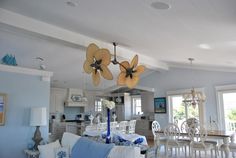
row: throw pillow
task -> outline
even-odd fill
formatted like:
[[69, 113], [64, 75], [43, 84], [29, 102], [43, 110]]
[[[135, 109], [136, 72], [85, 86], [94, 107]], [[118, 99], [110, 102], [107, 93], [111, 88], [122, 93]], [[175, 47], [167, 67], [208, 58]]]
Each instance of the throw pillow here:
[[55, 142], [44, 145], [39, 145], [38, 147], [40, 154], [40, 158], [55, 158], [55, 149], [60, 148], [61, 146], [59, 142], [59, 140], [55, 141]]
[[69, 158], [69, 148], [63, 147], [59, 148], [58, 147], [55, 151], [56, 158]]
[[61, 141], [62, 147], [69, 147], [69, 152], [71, 155], [71, 151], [74, 145], [78, 140], [79, 138], [80, 140], [80, 136], [70, 133], [66, 132], [63, 134], [63, 136]]

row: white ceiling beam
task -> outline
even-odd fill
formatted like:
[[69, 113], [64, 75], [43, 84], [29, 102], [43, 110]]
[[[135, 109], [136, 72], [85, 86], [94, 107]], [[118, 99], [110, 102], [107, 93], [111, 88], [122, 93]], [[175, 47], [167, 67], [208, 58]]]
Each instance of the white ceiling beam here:
[[53, 72], [52, 72], [41, 70], [26, 68], [21, 67], [17, 66], [12, 66], [0, 64], [0, 72], [7, 72], [16, 73], [35, 76], [40, 76], [42, 80], [42, 81], [46, 81], [50, 82], [50, 78], [53, 76]]
[[[5, 9], [0, 8], [0, 23], [11, 26], [18, 29], [25, 31], [27, 31], [32, 34], [43, 36], [46, 38], [51, 38], [62, 41], [68, 44], [78, 45], [80, 48], [81, 46], [85, 48], [91, 43], [95, 43], [100, 47], [106, 48], [112, 51], [114, 46], [110, 43], [104, 42], [84, 35], [64, 29], [38, 20], [15, 13]], [[125, 59], [131, 59], [136, 54], [138, 54], [140, 59], [140, 63], [145, 65], [148, 68], [158, 70], [168, 70], [168, 65], [165, 63], [151, 57], [146, 56], [128, 49], [121, 47], [117, 46], [117, 51], [119, 52], [119, 56]]]

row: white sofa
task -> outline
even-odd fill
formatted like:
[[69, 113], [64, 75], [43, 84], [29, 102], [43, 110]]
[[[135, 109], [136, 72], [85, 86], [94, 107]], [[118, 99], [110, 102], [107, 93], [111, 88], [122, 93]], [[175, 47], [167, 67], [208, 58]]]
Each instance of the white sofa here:
[[[58, 141], [45, 145], [40, 145], [39, 148], [40, 154], [40, 158], [51, 158], [56, 156], [53, 156], [54, 152], [57, 148], [62, 146], [63, 147], [67, 148], [69, 151], [69, 155], [71, 155], [71, 151], [76, 142], [80, 139], [80, 136], [70, 133], [65, 132], [62, 137], [61, 144], [61, 146]], [[139, 147], [127, 146], [114, 146], [111, 150], [107, 158], [144, 158], [145, 156], [140, 154], [140, 149]]]
[[[113, 147], [108, 156], [108, 158], [144, 158], [145, 156], [140, 154], [140, 149], [139, 147], [127, 146], [117, 146]], [[69, 147], [69, 152], [71, 152], [71, 150], [79, 138], [80, 140], [80, 136], [70, 133], [65, 132], [63, 135], [61, 143], [62, 147]]]

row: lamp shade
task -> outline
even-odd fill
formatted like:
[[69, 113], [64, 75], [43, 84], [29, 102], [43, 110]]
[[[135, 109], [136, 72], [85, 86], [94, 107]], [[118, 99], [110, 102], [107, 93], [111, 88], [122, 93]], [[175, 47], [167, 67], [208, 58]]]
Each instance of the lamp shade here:
[[34, 107], [36, 108], [31, 108], [30, 121], [30, 126], [46, 126], [47, 124], [47, 118], [46, 107]]

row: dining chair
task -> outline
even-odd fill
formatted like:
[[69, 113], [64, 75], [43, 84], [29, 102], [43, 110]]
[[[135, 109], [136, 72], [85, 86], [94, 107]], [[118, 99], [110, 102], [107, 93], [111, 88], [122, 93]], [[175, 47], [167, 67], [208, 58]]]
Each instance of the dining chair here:
[[123, 133], [126, 133], [126, 129], [128, 122], [126, 121], [121, 121], [119, 124], [118, 130]]
[[97, 126], [95, 125], [89, 125], [85, 127], [85, 131], [90, 131], [97, 130]]
[[115, 131], [117, 128], [118, 122], [110, 122], [110, 127], [111, 131]]
[[193, 125], [198, 126], [200, 123], [198, 119], [193, 117], [192, 118], [188, 118], [186, 121], [186, 122], [188, 126], [188, 128]]
[[[215, 154], [215, 155], [219, 155], [219, 145], [220, 143], [216, 140], [212, 138], [207, 138], [205, 141], [205, 143], [212, 144], [214, 146]], [[211, 132], [219, 129], [218, 126], [219, 125], [215, 122], [210, 122], [212, 123], [208, 124], [207, 125], [209, 132]]]
[[[158, 121], [153, 121], [152, 124], [152, 132], [154, 137], [154, 141], [155, 155], [156, 156], [158, 155], [159, 157], [160, 151], [160, 147], [163, 146], [164, 146], [165, 149], [166, 139], [167, 138], [161, 138], [160, 134], [158, 132], [162, 131], [161, 130], [161, 129], [160, 125]], [[166, 154], [166, 149], [165, 152]]]
[[[189, 137], [187, 136], [189, 135], [184, 134], [183, 134], [181, 138], [179, 138], [179, 141], [183, 141], [186, 142], [187, 146], [188, 144], [189, 156], [191, 155], [190, 150], [190, 145], [191, 141]], [[182, 122], [180, 129], [182, 133], [186, 133], [188, 134], [189, 126], [187, 122], [187, 120], [186, 120]]]
[[[166, 141], [165, 148], [166, 146], [166, 156], [168, 156], [168, 149], [171, 148], [171, 155], [172, 153], [172, 148], [175, 148], [175, 152], [176, 156], [179, 156], [180, 152], [180, 148], [183, 147], [185, 148], [185, 158], [186, 156], [186, 147], [187, 143], [183, 141], [179, 141], [180, 134], [180, 130], [178, 126], [175, 124], [171, 123], [165, 127], [164, 131], [164, 135], [165, 135], [167, 140]], [[178, 148], [178, 153], [177, 151]]]
[[107, 123], [100, 123], [98, 124], [97, 125], [97, 130], [102, 131], [106, 131], [107, 127]]
[[136, 120], [130, 120], [128, 123], [128, 134], [134, 134], [135, 132]]
[[[205, 158], [207, 155], [207, 151], [210, 151], [211, 153], [211, 158], [213, 155], [214, 146], [212, 144], [206, 143], [205, 142], [205, 141], [207, 137], [207, 133], [206, 129], [202, 126], [197, 126], [193, 124], [193, 126], [192, 124], [188, 130], [188, 134], [191, 141], [190, 145], [191, 151], [191, 157], [193, 157], [193, 153], [195, 153], [195, 158], [196, 158], [196, 151], [199, 151], [199, 157], [201, 157], [201, 151], [204, 151], [205, 153]], [[218, 156], [216, 155], [215, 155], [216, 157]]]

